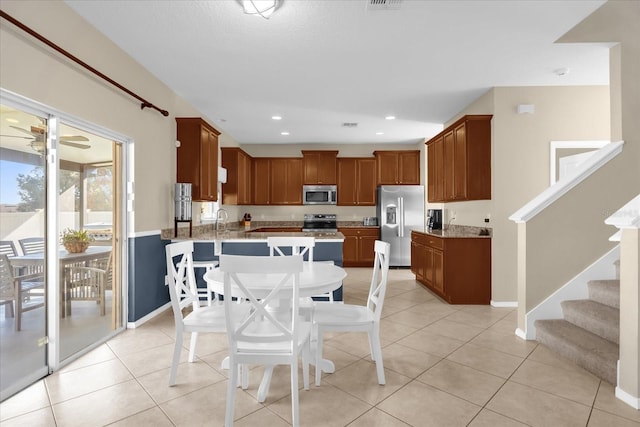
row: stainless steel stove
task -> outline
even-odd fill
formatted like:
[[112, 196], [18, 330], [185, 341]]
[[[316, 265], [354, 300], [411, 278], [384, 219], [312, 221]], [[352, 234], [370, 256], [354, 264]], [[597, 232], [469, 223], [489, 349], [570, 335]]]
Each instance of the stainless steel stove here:
[[305, 214], [304, 219], [302, 231], [305, 232], [314, 232], [337, 233], [337, 223], [336, 214]]

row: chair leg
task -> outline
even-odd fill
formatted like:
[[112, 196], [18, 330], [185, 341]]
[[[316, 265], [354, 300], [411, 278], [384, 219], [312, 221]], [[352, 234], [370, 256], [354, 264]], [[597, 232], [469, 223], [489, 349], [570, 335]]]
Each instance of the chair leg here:
[[292, 406], [292, 423], [293, 427], [299, 426], [299, 404], [298, 381], [298, 369], [297, 356], [292, 360], [291, 367], [291, 384]]
[[198, 334], [197, 332], [192, 332], [191, 335], [189, 353], [188, 360], [191, 364], [194, 361], [195, 355], [196, 346], [197, 342]]
[[383, 365], [382, 351], [378, 331], [374, 330], [369, 332], [369, 341], [372, 348], [372, 352], [373, 358], [376, 364], [377, 375], [379, 384], [383, 385], [386, 383]]
[[178, 329], [176, 331], [175, 343], [172, 363], [170, 372], [170, 376], [169, 385], [174, 386], [176, 382], [177, 371], [181, 352], [182, 348], [182, 330]]
[[321, 365], [322, 361], [323, 333], [322, 329], [316, 325], [316, 341], [315, 364], [315, 385], [320, 387], [322, 371]]
[[225, 414], [225, 426], [229, 427], [233, 426], [234, 416], [235, 402], [235, 398], [237, 383], [239, 365], [235, 360], [231, 360], [230, 367], [230, 373], [228, 382], [227, 395], [226, 407]]
[[309, 339], [304, 346], [302, 351], [303, 375], [303, 384], [305, 390], [309, 390], [309, 360], [311, 356], [310, 341]]
[[245, 364], [244, 364], [240, 366], [239, 371], [241, 387], [244, 390], [248, 389], [249, 383], [249, 366]]
[[257, 399], [259, 403], [263, 403], [266, 399], [269, 390], [270, 384], [272, 378], [274, 366], [272, 365], [266, 365], [262, 380], [259, 387], [257, 395]]

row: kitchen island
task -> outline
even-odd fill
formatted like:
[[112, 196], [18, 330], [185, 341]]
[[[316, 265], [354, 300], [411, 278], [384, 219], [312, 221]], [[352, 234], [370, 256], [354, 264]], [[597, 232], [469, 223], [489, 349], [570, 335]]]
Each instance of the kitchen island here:
[[[314, 250], [314, 261], [332, 262], [339, 267], [343, 265], [342, 259], [344, 235], [338, 232], [310, 232], [274, 231], [262, 232], [259, 228], [251, 230], [229, 230], [216, 232], [209, 229], [197, 230], [191, 238], [180, 234], [177, 238], [168, 236], [167, 243], [185, 240], [194, 240], [194, 261], [217, 260], [220, 254], [263, 256], [269, 256], [269, 249], [267, 245], [267, 240], [269, 236], [290, 237], [310, 236], [316, 239]], [[343, 301], [343, 295], [342, 286], [333, 292], [334, 301]], [[201, 278], [202, 274], [197, 273], [199, 286], [207, 286]]]
[[450, 226], [443, 230], [413, 229], [411, 235], [411, 270], [416, 276], [416, 280], [451, 304], [490, 304], [491, 296], [491, 230], [486, 228], [462, 226]]

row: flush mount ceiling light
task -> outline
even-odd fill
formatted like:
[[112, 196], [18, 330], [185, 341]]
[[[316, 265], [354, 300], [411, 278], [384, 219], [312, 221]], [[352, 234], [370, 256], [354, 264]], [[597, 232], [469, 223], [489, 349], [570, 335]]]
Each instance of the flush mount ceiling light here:
[[278, 0], [242, 0], [241, 3], [244, 9], [244, 13], [252, 15], [257, 15], [267, 19], [271, 16], [278, 6]]
[[283, 118], [280, 116], [275, 115], [271, 117], [273, 121], [274, 120], [280, 120]]
[[391, 115], [387, 116], [384, 118], [387, 120], [395, 120], [396, 118], [395, 116]]

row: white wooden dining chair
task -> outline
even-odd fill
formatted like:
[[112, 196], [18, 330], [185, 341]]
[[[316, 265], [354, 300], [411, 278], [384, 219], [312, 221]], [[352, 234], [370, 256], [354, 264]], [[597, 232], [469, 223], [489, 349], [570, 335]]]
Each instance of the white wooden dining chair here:
[[[226, 326], [224, 305], [220, 301], [216, 301], [210, 305], [202, 306], [195, 278], [193, 262], [193, 241], [184, 241], [166, 245], [166, 263], [170, 297], [173, 311], [176, 334], [174, 350], [170, 374], [169, 385], [173, 386], [176, 382], [177, 371], [182, 347], [184, 333], [191, 333], [188, 361], [194, 362], [198, 334], [203, 332], [226, 333]], [[241, 318], [248, 316], [250, 306], [245, 304], [234, 304], [238, 306], [234, 313]]]
[[384, 386], [385, 378], [380, 338], [380, 321], [386, 290], [388, 276], [390, 243], [377, 240], [374, 247], [375, 257], [373, 271], [368, 298], [367, 306], [348, 304], [319, 304], [314, 307], [313, 322], [316, 341], [316, 358], [315, 385], [320, 386], [322, 370], [319, 368], [322, 358], [323, 333], [327, 331], [354, 332], [368, 332], [371, 357], [376, 364], [378, 383]]
[[[305, 390], [309, 390], [309, 367], [311, 323], [305, 321], [298, 315], [300, 274], [303, 268], [303, 258], [299, 255], [275, 257], [227, 255], [220, 255], [220, 269], [224, 274], [224, 298], [229, 346], [230, 369], [225, 418], [225, 425], [229, 427], [233, 425], [235, 404], [236, 380], [238, 376], [238, 366], [242, 364], [255, 364], [271, 366], [282, 364], [290, 365], [291, 375], [292, 425], [299, 426], [298, 383], [298, 358], [302, 355], [303, 382]], [[250, 315], [242, 322], [235, 321], [238, 317], [236, 313], [240, 305], [232, 302], [228, 295], [243, 297], [252, 308]], [[263, 283], [267, 274], [277, 283], [262, 294], [258, 294], [252, 285]], [[286, 312], [272, 310], [274, 306], [287, 307]]]
[[[302, 255], [309, 262], [314, 262], [314, 256], [315, 238], [311, 236], [271, 236], [267, 238], [267, 243], [271, 256]], [[329, 292], [329, 293], [318, 295], [303, 299], [302, 304], [303, 307], [309, 307], [313, 305], [313, 297], [321, 298], [333, 303], [333, 292]]]

